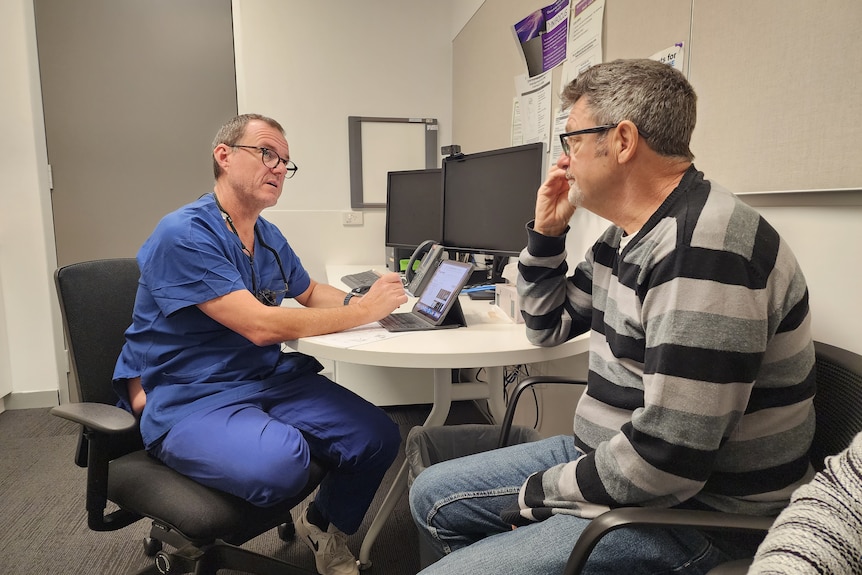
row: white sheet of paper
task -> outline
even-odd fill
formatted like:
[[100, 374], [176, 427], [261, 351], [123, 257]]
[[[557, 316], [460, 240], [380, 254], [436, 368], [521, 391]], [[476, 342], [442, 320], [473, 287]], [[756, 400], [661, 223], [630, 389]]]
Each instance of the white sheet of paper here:
[[519, 101], [518, 109], [519, 109], [524, 144], [539, 142], [548, 143], [550, 131], [552, 94], [551, 89], [551, 72], [547, 72], [529, 78], [526, 74], [515, 77], [516, 91]]

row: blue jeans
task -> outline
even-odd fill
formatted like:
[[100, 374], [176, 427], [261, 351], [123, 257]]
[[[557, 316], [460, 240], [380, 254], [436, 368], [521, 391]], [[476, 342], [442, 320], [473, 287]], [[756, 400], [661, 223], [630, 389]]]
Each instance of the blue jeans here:
[[233, 494], [259, 506], [273, 505], [296, 494], [307, 482], [310, 456], [320, 460], [328, 469], [315, 500], [317, 508], [340, 530], [349, 534], [358, 529], [386, 471], [397, 456], [401, 440], [399, 428], [385, 412], [348, 390], [317, 374], [309, 374], [222, 406], [192, 413], [173, 427], [161, 442], [151, 448], [152, 454], [177, 471], [203, 484]]
[[[500, 510], [516, 506], [520, 487], [528, 475], [577, 458], [581, 455], [570, 436], [559, 436], [532, 443], [522, 444], [447, 461], [430, 466], [418, 475], [410, 490], [410, 509], [421, 535], [442, 558], [421, 572], [425, 575], [486, 575], [490, 573], [557, 574], [562, 572], [573, 546], [589, 520], [569, 515], [555, 515], [544, 521], [515, 529], [500, 519]], [[753, 553], [757, 541], [731, 542], [711, 538], [696, 530], [687, 528], [623, 528], [606, 535], [592, 552], [584, 573], [593, 574], [621, 573], [632, 574], [700, 574], [723, 562]]]

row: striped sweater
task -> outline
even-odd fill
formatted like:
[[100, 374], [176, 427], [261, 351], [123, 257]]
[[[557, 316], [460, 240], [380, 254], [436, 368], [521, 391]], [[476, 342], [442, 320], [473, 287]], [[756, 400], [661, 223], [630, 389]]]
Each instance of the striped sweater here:
[[816, 574], [848, 575], [862, 573], [862, 433], [855, 437], [848, 450], [826, 460], [826, 468], [815, 476], [813, 481], [794, 492], [790, 504], [779, 516], [759, 548], [748, 575], [786, 574], [791, 575]]
[[788, 245], [757, 212], [706, 179], [692, 165], [674, 190], [640, 230], [621, 248], [623, 230], [612, 225], [590, 250], [571, 276], [567, 277], [565, 237], [545, 237], [528, 228], [528, 246], [520, 255], [518, 287], [528, 336], [536, 345], [553, 346], [589, 330], [590, 344], [588, 386], [574, 413], [575, 444], [586, 455], [529, 477], [520, 490], [519, 509], [502, 514], [514, 525], [541, 520], [556, 512], [591, 518], [615, 506], [644, 506], [713, 509], [757, 515], [775, 515], [788, 503], [791, 492], [813, 476], [807, 453], [814, 432], [814, 357], [806, 282]]

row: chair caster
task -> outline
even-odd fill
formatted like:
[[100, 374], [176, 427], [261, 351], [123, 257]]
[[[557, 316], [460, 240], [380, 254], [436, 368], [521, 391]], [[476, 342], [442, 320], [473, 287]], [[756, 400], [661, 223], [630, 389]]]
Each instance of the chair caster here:
[[155, 554], [155, 565], [158, 572], [162, 575], [170, 575], [175, 572], [171, 556], [161, 550]]
[[293, 540], [295, 536], [295, 527], [293, 522], [287, 522], [277, 526], [277, 532], [280, 539], [285, 542], [288, 542]]
[[159, 540], [151, 537], [145, 537], [143, 541], [143, 546], [145, 555], [149, 557], [154, 557], [157, 552], [161, 551], [163, 547], [163, 543]]

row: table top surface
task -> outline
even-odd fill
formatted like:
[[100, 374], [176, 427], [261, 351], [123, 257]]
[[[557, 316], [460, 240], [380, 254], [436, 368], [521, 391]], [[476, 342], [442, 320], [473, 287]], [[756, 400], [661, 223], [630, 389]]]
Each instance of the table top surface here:
[[[391, 334], [377, 327], [363, 329], [354, 341], [350, 341], [350, 331], [338, 336], [318, 336], [285, 342], [292, 349], [316, 357], [359, 364], [394, 367], [437, 368], [458, 368], [499, 366], [541, 362], [578, 355], [589, 350], [587, 333], [555, 347], [538, 347], [528, 341], [524, 325], [515, 323], [491, 302], [484, 300], [473, 300], [461, 295], [460, 301], [468, 327]], [[327, 273], [331, 284], [339, 285], [337, 279], [346, 274], [371, 268], [367, 266], [327, 266]], [[407, 304], [399, 308], [398, 312], [409, 311], [416, 300], [411, 297]]]

